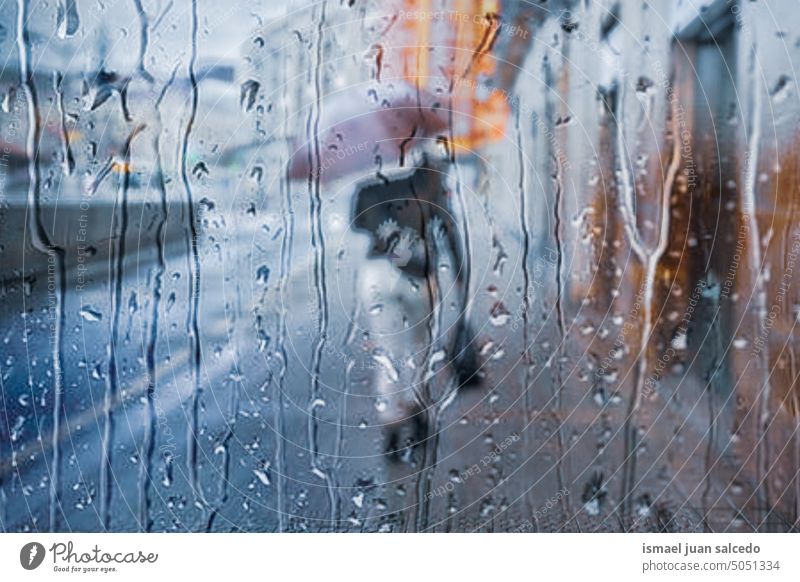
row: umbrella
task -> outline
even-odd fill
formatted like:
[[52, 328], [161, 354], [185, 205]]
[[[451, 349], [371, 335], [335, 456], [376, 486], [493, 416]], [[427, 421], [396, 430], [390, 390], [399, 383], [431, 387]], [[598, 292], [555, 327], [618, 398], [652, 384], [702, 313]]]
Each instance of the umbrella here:
[[389, 83], [374, 83], [367, 87], [348, 88], [322, 100], [319, 121], [311, 133], [294, 139], [288, 170], [290, 178], [300, 179], [319, 178], [322, 183], [352, 174], [356, 177], [387, 169], [405, 166], [412, 155], [444, 133], [448, 123], [448, 112], [433, 94], [400, 81]]

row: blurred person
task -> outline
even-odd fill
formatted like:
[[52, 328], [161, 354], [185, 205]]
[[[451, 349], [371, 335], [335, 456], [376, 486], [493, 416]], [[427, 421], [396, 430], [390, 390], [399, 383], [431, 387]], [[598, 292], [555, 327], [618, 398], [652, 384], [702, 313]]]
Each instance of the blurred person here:
[[[324, 98], [316, 131], [294, 143], [288, 167], [289, 178], [305, 180], [320, 187], [344, 178], [354, 182], [352, 225], [371, 236], [368, 257], [358, 266], [357, 301], [365, 307], [362, 328], [367, 334], [370, 357], [376, 363], [370, 380], [381, 400], [380, 417], [387, 429], [386, 452], [394, 459], [414, 464], [414, 449], [427, 439], [434, 410], [458, 389], [479, 384], [482, 377], [469, 315], [469, 258], [464, 251], [467, 233], [460, 230], [462, 206], [453, 204], [454, 194], [447, 185], [450, 170], [458, 156], [469, 156], [482, 145], [503, 138], [510, 111], [507, 90], [513, 82], [515, 63], [507, 61], [499, 68], [491, 54], [503, 25], [497, 0], [466, 0], [454, 3], [419, 0], [404, 0], [380, 6], [385, 12], [375, 18], [386, 25], [378, 41], [371, 49], [376, 58], [371, 80]], [[530, 40], [526, 27], [530, 14], [516, 12], [519, 33], [505, 43], [505, 51], [521, 59]]]

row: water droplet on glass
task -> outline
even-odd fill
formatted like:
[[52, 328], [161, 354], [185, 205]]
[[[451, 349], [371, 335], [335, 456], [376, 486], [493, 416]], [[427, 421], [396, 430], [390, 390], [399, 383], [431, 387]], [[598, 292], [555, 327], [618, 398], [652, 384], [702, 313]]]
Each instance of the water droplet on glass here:
[[103, 316], [100, 311], [92, 307], [88, 306], [85, 306], [80, 309], [80, 316], [86, 321], [92, 322], [96, 322], [101, 321]]
[[240, 105], [245, 112], [249, 112], [252, 108], [256, 100], [259, 88], [260, 88], [260, 83], [252, 79], [250, 79], [242, 83], [240, 90]]

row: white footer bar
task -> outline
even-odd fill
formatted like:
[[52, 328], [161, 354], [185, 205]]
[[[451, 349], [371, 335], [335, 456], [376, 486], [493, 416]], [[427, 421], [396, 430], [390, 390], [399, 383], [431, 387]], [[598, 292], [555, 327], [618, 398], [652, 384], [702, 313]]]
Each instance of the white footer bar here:
[[259, 580], [298, 580], [408, 582], [435, 580], [547, 580], [549, 576], [593, 580], [671, 580], [680, 577], [689, 580], [800, 580], [800, 538], [789, 534], [0, 534], [0, 570], [3, 580], [72, 580], [95, 579], [140, 582], [144, 579], [222, 580], [243, 575]]

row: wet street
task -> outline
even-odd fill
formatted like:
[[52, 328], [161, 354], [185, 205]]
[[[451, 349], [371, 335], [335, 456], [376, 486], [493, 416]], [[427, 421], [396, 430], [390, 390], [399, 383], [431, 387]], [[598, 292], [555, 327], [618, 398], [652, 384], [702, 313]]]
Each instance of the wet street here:
[[[10, 422], [3, 454], [2, 524], [8, 530], [135, 531], [139, 530], [378, 531], [492, 529], [496, 519], [511, 523], [507, 505], [554, 478], [552, 468], [541, 462], [539, 480], [510, 488], [505, 474], [530, 470], [520, 442], [528, 421], [520, 411], [520, 387], [500, 390], [479, 386], [441, 403], [435, 444], [424, 443], [413, 463], [393, 462], [385, 453], [387, 435], [379, 414], [388, 404], [371, 386], [385, 362], [362, 346], [359, 316], [374, 306], [353, 296], [353, 254], [366, 253], [366, 237], [348, 229], [349, 198], [326, 202], [327, 334], [321, 343], [313, 286], [314, 254], [306, 202], [289, 196], [292, 214], [227, 202], [201, 204], [198, 276], [189, 242], [176, 225], [186, 205], [170, 205], [163, 245], [147, 245], [163, 216], [155, 209], [129, 204], [127, 229], [103, 238], [104, 228], [122, 208], [59, 209], [59, 220], [72, 225], [65, 240], [65, 295], [53, 292], [56, 269], [27, 269], [24, 277], [3, 280], [4, 355], [3, 382], [5, 413]], [[485, 359], [501, 362], [512, 347], [481, 338], [494, 326], [485, 318], [478, 341]], [[60, 359], [62, 393], [57, 400], [53, 391], [53, 359]], [[440, 365], [432, 381], [452, 385], [446, 365]], [[28, 264], [47, 266], [34, 250], [27, 250]], [[318, 373], [312, 368], [313, 350], [321, 344]], [[286, 240], [287, 223], [296, 234]], [[492, 374], [509, 374], [499, 365]], [[62, 334], [53, 332], [61, 319]]]
[[[558, 296], [547, 288], [558, 275], [557, 257], [545, 246], [525, 272], [520, 267], [522, 241], [515, 235], [514, 216], [496, 212], [492, 227], [475, 222], [472, 237], [473, 302], [470, 308], [483, 379], [478, 386], [456, 390], [448, 354], [428, 354], [434, 429], [404, 462], [387, 456], [386, 410], [395, 401], [376, 390], [376, 383], [412, 365], [391, 353], [391, 336], [369, 335], [367, 318], [389, 318], [391, 306], [357, 289], [357, 271], [364, 268], [368, 237], [347, 225], [353, 195], [324, 198], [323, 245], [311, 244], [310, 201], [300, 184], [273, 207], [214, 196], [230, 186], [208, 178], [201, 187], [207, 195], [197, 207], [197, 259], [194, 263], [185, 204], [170, 203], [163, 228], [160, 206], [129, 202], [141, 192], [128, 191], [127, 230], [119, 228], [122, 207], [58, 208], [64, 225], [65, 294], [58, 294], [58, 270], [27, 248], [25, 276], [3, 280], [3, 398], [8, 425], [4, 426], [2, 524], [7, 530], [124, 531], [472, 531], [613, 529], [619, 493], [610, 488], [622, 469], [610, 461], [607, 476], [592, 468], [595, 447], [624, 449], [622, 430], [612, 422], [625, 414], [621, 395], [588, 385], [571, 362], [578, 344], [558, 343]], [[660, 454], [653, 460], [643, 456], [641, 472], [675, 470], [661, 496], [723, 496], [713, 480], [690, 481], [708, 439], [706, 405], [698, 384], [689, 376], [681, 381], [682, 398], [657, 393], [659, 426], [648, 428], [647, 439]], [[635, 529], [698, 527], [697, 509], [683, 504], [674, 515], [667, 503], [650, 503], [659, 492], [644, 492], [637, 502]], [[325, 276], [324, 308], [319, 308], [315, 273]], [[539, 350], [524, 350], [525, 334], [536, 339]], [[529, 307], [518, 292], [527, 274]], [[61, 395], [56, 399], [54, 375], [59, 367]], [[586, 332], [573, 324], [568, 333], [582, 337]], [[556, 382], [572, 387], [558, 394]], [[490, 242], [493, 228], [503, 241]], [[680, 429], [678, 441], [666, 427]], [[163, 245], [151, 242], [162, 231]]]

